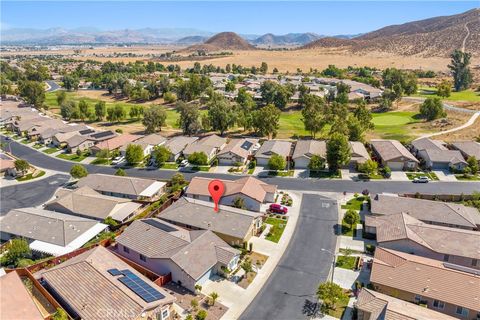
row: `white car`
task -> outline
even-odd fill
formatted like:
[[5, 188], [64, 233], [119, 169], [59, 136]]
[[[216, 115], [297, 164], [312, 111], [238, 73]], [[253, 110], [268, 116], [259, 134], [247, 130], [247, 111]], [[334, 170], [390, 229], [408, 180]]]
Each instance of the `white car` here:
[[181, 167], [185, 167], [189, 165], [189, 164], [188, 160], [184, 159], [186, 160], [182, 160], [179, 165]]
[[112, 160], [112, 164], [115, 165], [117, 165], [121, 163], [125, 160], [125, 157], [124, 156], [121, 156], [117, 157]]
[[429, 178], [425, 176], [419, 176], [421, 177], [417, 177], [413, 179], [413, 182], [416, 183], [427, 183], [429, 182]]

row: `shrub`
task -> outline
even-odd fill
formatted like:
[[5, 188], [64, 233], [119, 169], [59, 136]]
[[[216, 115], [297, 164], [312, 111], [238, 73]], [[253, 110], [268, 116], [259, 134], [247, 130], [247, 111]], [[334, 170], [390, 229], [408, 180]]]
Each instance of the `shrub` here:
[[125, 156], [126, 161], [131, 165], [139, 163], [142, 161], [144, 156], [142, 147], [139, 145], [133, 144], [129, 144], [126, 149]]
[[207, 165], [208, 163], [208, 156], [203, 152], [195, 152], [188, 156], [188, 162], [194, 165]]
[[87, 176], [88, 174], [88, 173], [87, 169], [83, 166], [79, 164], [74, 164], [76, 165], [73, 165], [70, 171], [71, 176], [76, 179], [79, 179]]
[[281, 170], [285, 169], [286, 163], [285, 159], [281, 156], [275, 154], [271, 156], [268, 162], [268, 166], [270, 170]]
[[207, 312], [205, 310], [201, 310], [196, 314], [195, 319], [198, 320], [205, 320], [207, 316]]
[[118, 128], [114, 131], [121, 134], [123, 133], [123, 130], [120, 128]]

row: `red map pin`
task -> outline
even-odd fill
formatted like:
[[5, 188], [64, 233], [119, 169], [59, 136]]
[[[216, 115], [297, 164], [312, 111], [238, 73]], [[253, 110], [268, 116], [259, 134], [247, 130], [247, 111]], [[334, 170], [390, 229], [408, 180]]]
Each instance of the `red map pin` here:
[[210, 194], [213, 200], [215, 205], [214, 209], [217, 213], [219, 210], [218, 205], [221, 198], [224, 193], [225, 189], [224, 185], [220, 180], [216, 179], [214, 180], [213, 180], [209, 183], [208, 188]]

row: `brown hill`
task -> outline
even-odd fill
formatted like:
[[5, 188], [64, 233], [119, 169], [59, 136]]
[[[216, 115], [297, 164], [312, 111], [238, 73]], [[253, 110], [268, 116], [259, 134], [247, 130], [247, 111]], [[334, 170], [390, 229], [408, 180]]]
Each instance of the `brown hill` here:
[[233, 32], [223, 32], [215, 35], [208, 39], [202, 44], [200, 44], [188, 47], [186, 50], [190, 51], [201, 50], [209, 51], [232, 50], [255, 50], [255, 47], [249, 43], [244, 39], [237, 34]]
[[306, 45], [302, 48], [306, 49], [323, 48], [333, 48], [340, 47], [347, 48], [352, 52], [366, 53], [367, 52], [376, 51], [406, 55], [437, 56], [446, 56], [456, 49], [462, 49], [465, 45], [465, 50], [476, 55], [480, 55], [480, 9], [474, 9], [463, 13], [455, 15], [438, 17], [406, 23], [401, 25], [392, 25], [363, 35], [356, 38], [339, 42], [326, 38], [315, 41]]

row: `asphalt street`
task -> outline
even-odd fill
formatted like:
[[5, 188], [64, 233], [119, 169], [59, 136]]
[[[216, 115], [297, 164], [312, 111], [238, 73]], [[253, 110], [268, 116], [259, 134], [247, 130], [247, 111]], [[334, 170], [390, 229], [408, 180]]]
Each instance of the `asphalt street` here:
[[[372, 193], [388, 192], [393, 193], [413, 193], [418, 192], [432, 194], [469, 194], [475, 191], [480, 191], [480, 182], [433, 182], [425, 184], [414, 184], [408, 181], [363, 181], [340, 180], [316, 179], [288, 178], [270, 177], [272, 178], [261, 178], [265, 182], [277, 185], [280, 189], [304, 191], [357, 192], [361, 193], [364, 189], [368, 189]], [[6, 141], [4, 136], [1, 136], [2, 146], [5, 141], [5, 150], [10, 151], [16, 156], [23, 159], [36, 166], [52, 170], [68, 173], [74, 163], [50, 156], [26, 146], [13, 140]], [[132, 176], [165, 180], [169, 179], [175, 172], [170, 170], [153, 170], [133, 168], [125, 170], [128, 176]], [[188, 180], [195, 176], [202, 176], [229, 179], [236, 179], [239, 177], [226, 174], [205, 173], [183, 173]], [[105, 166], [85, 165], [89, 173], [97, 173], [114, 174], [115, 168]]]
[[40, 205], [49, 200], [54, 194], [57, 188], [69, 180], [70, 175], [57, 174], [49, 177], [27, 183], [23, 183], [1, 188], [0, 191], [0, 216], [2, 216], [12, 209], [36, 206]]
[[49, 90], [48, 88], [47, 92], [52, 92], [57, 90], [61, 88], [55, 81], [51, 80], [47, 80], [46, 82], [49, 86]]
[[311, 194], [304, 194], [301, 206], [300, 213], [293, 237], [279, 263], [266, 283], [258, 294], [242, 315], [240, 320], [261, 320], [266, 319], [287, 320], [312, 318], [316, 316], [317, 300], [315, 294], [319, 283], [325, 282], [328, 278], [333, 259], [331, 255], [321, 250], [322, 248], [335, 252], [336, 237], [334, 228], [338, 221], [338, 209], [336, 201], [322, 196]]

